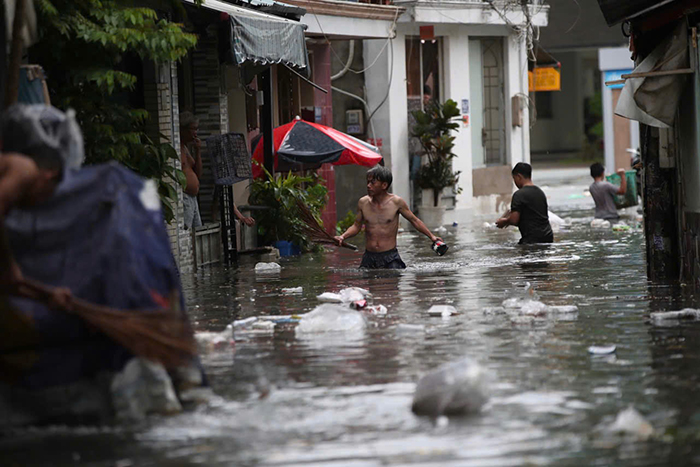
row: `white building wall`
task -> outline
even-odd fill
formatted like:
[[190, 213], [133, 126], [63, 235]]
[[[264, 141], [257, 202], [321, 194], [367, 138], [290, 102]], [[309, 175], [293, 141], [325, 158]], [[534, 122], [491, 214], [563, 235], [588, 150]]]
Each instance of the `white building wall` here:
[[[463, 99], [470, 99], [469, 39], [467, 27], [452, 27], [446, 32], [443, 46], [444, 60], [443, 66], [444, 74], [444, 100], [451, 99], [457, 102], [461, 109]], [[457, 156], [453, 161], [453, 169], [460, 172], [459, 185], [462, 189], [461, 193], [457, 195], [456, 211], [462, 211], [472, 208], [472, 145], [471, 129], [460, 123], [460, 130], [455, 133], [454, 152]], [[463, 213], [455, 212], [456, 221], [464, 217]]]
[[[506, 133], [509, 152], [509, 162], [512, 167], [519, 162], [530, 163], [530, 144], [528, 90], [528, 71], [527, 52], [525, 41], [516, 35], [512, 35], [504, 40], [507, 79], [505, 86]], [[514, 115], [512, 102], [514, 98], [519, 100], [520, 116], [520, 126], [513, 126], [513, 120], [518, 117]]]
[[[624, 47], [619, 47], [615, 48], [602, 48], [598, 50], [599, 67], [601, 71], [601, 80], [603, 108], [604, 139], [605, 157], [605, 166], [607, 171], [611, 173], [616, 170], [615, 157], [614, 112], [612, 91], [611, 88], [605, 85], [605, 80], [606, 71], [629, 70], [634, 69], [634, 63], [631, 59], [629, 50]], [[639, 123], [630, 119], [630, 148], [638, 148], [640, 143], [639, 128]]]
[[[506, 129], [507, 160], [511, 166], [518, 162], [530, 162], [530, 144], [528, 96], [527, 57], [524, 41], [520, 40], [510, 29], [500, 25], [467, 25], [454, 24], [435, 24], [435, 35], [443, 39], [443, 99], [453, 99], [461, 106], [463, 98], [471, 100], [469, 45], [469, 37], [504, 36], [505, 81], [504, 98]], [[408, 107], [406, 83], [405, 42], [406, 36], [419, 36], [419, 24], [414, 22], [400, 23], [397, 28], [397, 33], [384, 57], [365, 73], [368, 101], [370, 109], [374, 110], [387, 94], [387, 83], [391, 81], [388, 99], [381, 109], [373, 117], [377, 138], [382, 140], [382, 152], [386, 164], [392, 171], [394, 178], [393, 192], [409, 201], [410, 197], [408, 143]], [[457, 197], [456, 210], [446, 212], [445, 223], [465, 221], [475, 209], [484, 210], [482, 204], [495, 206], [500, 198], [494, 195], [485, 200], [473, 197], [472, 176], [472, 128], [460, 125], [460, 131], [456, 133], [454, 169], [461, 171], [459, 185], [463, 190]], [[371, 64], [384, 44], [382, 40], [364, 40], [365, 61]], [[511, 97], [522, 95], [521, 126], [512, 126]], [[483, 111], [472, 107], [470, 114]]]
[[[386, 99], [382, 106], [374, 113], [373, 120], [377, 140], [381, 139], [381, 151], [387, 167], [392, 171], [393, 177], [392, 192], [410, 201], [409, 161], [408, 150], [408, 107], [406, 85], [405, 44], [405, 33], [398, 30], [396, 36], [384, 50], [376, 65], [369, 68], [365, 73], [365, 82], [367, 89], [367, 101], [372, 112]], [[364, 40], [364, 60], [372, 64], [387, 40]]]

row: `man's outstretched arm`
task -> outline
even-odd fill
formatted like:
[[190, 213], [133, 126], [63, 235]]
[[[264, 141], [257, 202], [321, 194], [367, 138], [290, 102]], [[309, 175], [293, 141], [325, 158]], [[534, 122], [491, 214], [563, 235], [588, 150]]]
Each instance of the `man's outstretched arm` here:
[[421, 233], [425, 235], [433, 242], [438, 240], [443, 241], [439, 237], [435, 236], [428, 228], [409, 208], [407, 204], [404, 200], [400, 198], [399, 205], [399, 213], [413, 225], [413, 227]]

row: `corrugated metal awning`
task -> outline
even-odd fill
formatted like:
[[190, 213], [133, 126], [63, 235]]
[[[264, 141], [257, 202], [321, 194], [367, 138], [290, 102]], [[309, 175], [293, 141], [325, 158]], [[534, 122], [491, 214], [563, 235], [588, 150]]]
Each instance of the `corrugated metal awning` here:
[[[241, 75], [246, 83], [250, 82], [255, 74], [274, 64], [282, 64], [295, 69], [308, 75], [308, 57], [304, 33], [306, 26], [300, 22], [230, 4], [216, 0], [206, 0], [202, 7], [229, 14], [231, 27], [232, 52], [236, 63], [241, 69]], [[194, 4], [194, 0], [182, 0], [188, 3]]]
[[244, 16], [230, 16], [232, 32], [232, 49], [236, 63], [240, 66], [264, 67], [274, 64], [281, 64], [295, 68], [308, 74], [308, 59], [303, 24], [296, 22], [290, 22], [282, 23]]

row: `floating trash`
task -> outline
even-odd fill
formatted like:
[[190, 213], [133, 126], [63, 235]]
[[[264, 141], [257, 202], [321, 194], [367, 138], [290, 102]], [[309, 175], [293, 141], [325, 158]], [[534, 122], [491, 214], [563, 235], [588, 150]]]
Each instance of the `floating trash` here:
[[661, 312], [653, 312], [650, 316], [652, 320], [660, 322], [663, 321], [669, 321], [692, 320], [700, 320], [700, 310], [696, 309], [687, 308], [679, 311]]
[[322, 304], [309, 313], [305, 314], [300, 321], [296, 329], [296, 335], [320, 333], [337, 333], [359, 331], [365, 330], [366, 325], [365, 318], [361, 313], [346, 307], [333, 304]]
[[652, 426], [632, 405], [618, 414], [614, 422], [608, 427], [604, 429], [604, 431], [628, 435], [631, 435], [642, 440], [648, 439], [655, 432]]
[[616, 352], [616, 346], [614, 345], [610, 345], [608, 346], [592, 346], [588, 347], [588, 352], [593, 355], [608, 355]]
[[469, 358], [465, 358], [446, 364], [427, 374], [419, 381], [414, 394], [412, 409], [417, 415], [425, 415], [436, 417], [443, 415], [460, 415], [479, 412], [488, 399], [488, 375], [482, 367]]
[[611, 227], [611, 223], [607, 220], [603, 219], [597, 219], [597, 218], [592, 220], [590, 226], [593, 228], [602, 229], [606, 229]]
[[267, 263], [265, 262], [261, 262], [256, 264], [255, 269], [256, 274], [272, 274], [281, 272], [281, 266], [277, 263], [271, 262]]
[[379, 304], [381, 305], [376, 305], [368, 307], [364, 310], [374, 315], [382, 316], [387, 314], [388, 312], [387, 308], [383, 305]]
[[457, 314], [457, 310], [453, 306], [449, 305], [434, 305], [426, 312], [431, 316], [436, 317], [434, 316], [441, 317], [448, 317]]
[[294, 288], [284, 288], [280, 291], [284, 294], [288, 295], [295, 294], [299, 294], [303, 293], [303, 287], [296, 287]]

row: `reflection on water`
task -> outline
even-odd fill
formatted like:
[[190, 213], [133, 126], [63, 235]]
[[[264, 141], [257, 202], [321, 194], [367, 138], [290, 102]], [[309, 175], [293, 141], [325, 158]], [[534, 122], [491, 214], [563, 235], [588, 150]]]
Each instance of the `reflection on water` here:
[[[360, 253], [336, 251], [284, 260], [281, 275], [264, 277], [253, 274], [253, 258], [242, 258], [238, 268], [210, 268], [185, 283], [189, 308], [198, 330], [222, 330], [231, 320], [264, 314], [300, 314], [315, 308], [318, 294], [353, 285], [371, 290], [375, 301], [389, 308], [385, 316], [368, 316], [368, 328], [360, 336], [317, 339], [296, 338], [293, 324], [279, 324], [274, 334], [237, 332], [235, 351], [218, 351], [202, 356], [218, 398], [207, 406], [179, 416], [153, 419], [138, 427], [77, 429], [60, 427], [25, 430], [3, 438], [0, 445], [10, 465], [52, 464], [119, 465], [321, 465], [325, 466], [426, 465], [677, 465], [699, 463], [700, 397], [700, 324], [686, 323], [672, 327], [652, 327], [647, 321], [649, 311], [679, 309], [692, 303], [672, 288], [647, 285], [642, 235], [637, 228], [625, 233], [590, 229], [590, 210], [560, 206], [556, 214], [575, 220], [556, 235], [557, 243], [547, 247], [516, 248], [517, 232], [486, 230], [480, 218], [442, 234], [451, 248], [446, 257], [436, 257], [425, 239], [411, 232], [400, 235], [399, 248], [410, 268], [401, 272], [358, 272]], [[489, 403], [482, 414], [435, 425], [409, 411], [415, 383], [424, 372], [467, 354], [495, 375]], [[657, 435], [645, 442], [609, 437], [598, 430], [631, 404], [656, 428]], [[505, 299], [538, 300], [549, 306], [577, 305], [578, 312], [523, 315], [516, 309], [501, 312]], [[426, 310], [437, 303], [455, 306], [460, 313], [447, 319], [428, 317]], [[589, 355], [587, 348], [614, 344], [618, 350], [612, 355]], [[281, 288], [302, 287], [302, 294], [282, 295]]]

